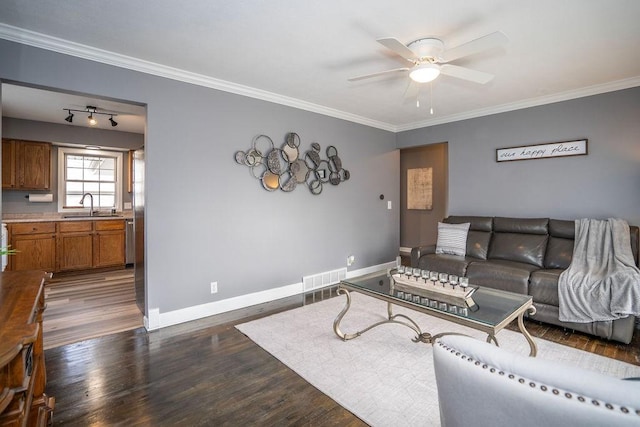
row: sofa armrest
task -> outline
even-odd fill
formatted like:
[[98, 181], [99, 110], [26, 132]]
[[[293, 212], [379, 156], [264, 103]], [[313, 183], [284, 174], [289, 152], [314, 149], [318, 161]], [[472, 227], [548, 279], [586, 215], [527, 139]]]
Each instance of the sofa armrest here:
[[435, 253], [436, 245], [430, 245], [417, 247], [412, 248], [411, 253], [411, 267], [417, 267], [419, 259], [424, 255], [429, 254]]

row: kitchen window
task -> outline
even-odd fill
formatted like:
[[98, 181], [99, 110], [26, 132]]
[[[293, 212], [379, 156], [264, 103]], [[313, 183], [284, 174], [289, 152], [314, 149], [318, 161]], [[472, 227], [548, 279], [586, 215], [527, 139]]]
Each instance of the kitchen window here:
[[93, 204], [94, 210], [109, 210], [113, 208], [122, 211], [122, 177], [123, 153], [100, 150], [79, 149], [63, 147], [58, 147], [58, 208], [59, 212], [79, 211], [90, 208], [89, 199], [85, 199], [85, 205], [79, 203], [85, 193], [91, 193], [93, 197]]

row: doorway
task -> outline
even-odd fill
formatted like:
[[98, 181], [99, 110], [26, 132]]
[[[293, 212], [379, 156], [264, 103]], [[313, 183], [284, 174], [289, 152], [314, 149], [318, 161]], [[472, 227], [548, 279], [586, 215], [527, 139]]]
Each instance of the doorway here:
[[[146, 106], [140, 103], [105, 98], [88, 94], [68, 93], [54, 88], [34, 87], [16, 82], [2, 81], [0, 85], [0, 104], [2, 108], [1, 133], [4, 138], [35, 141], [53, 142], [51, 153], [51, 193], [53, 200], [48, 203], [29, 203], [25, 197], [28, 192], [18, 191], [3, 191], [0, 212], [2, 216], [28, 214], [32, 217], [40, 215], [49, 219], [58, 215], [58, 147], [86, 148], [97, 146], [104, 150], [123, 152], [125, 157], [134, 155], [134, 151], [144, 146], [146, 119]], [[108, 272], [94, 272], [90, 270], [76, 273], [55, 274], [51, 285], [45, 288], [49, 295], [48, 309], [45, 313], [45, 346], [47, 339], [47, 329], [68, 330], [68, 334], [85, 339], [122, 330], [130, 325], [143, 325], [144, 305], [135, 304], [137, 300], [145, 301], [144, 286], [140, 288], [143, 294], [136, 295], [135, 278], [144, 283], [144, 256], [136, 256], [132, 267]], [[122, 178], [117, 185], [122, 188], [121, 204], [118, 208], [124, 219], [129, 218], [140, 223], [138, 229], [142, 231], [136, 237], [139, 247], [137, 254], [144, 251], [144, 212], [134, 216], [135, 204], [144, 205], [144, 179], [137, 179], [136, 185], [138, 196], [137, 201], [133, 194], [134, 180], [132, 170], [125, 167], [122, 171]], [[84, 110], [90, 107], [101, 123], [89, 125]], [[126, 306], [127, 301], [131, 301], [130, 307]], [[107, 321], [104, 316], [112, 316]]]
[[[401, 193], [400, 198], [401, 209], [400, 214], [400, 251], [403, 256], [408, 256], [412, 247], [436, 244], [437, 238], [437, 225], [447, 214], [448, 206], [448, 144], [445, 142], [400, 150]], [[408, 192], [409, 194], [408, 176], [418, 170], [423, 171], [430, 177], [430, 184], [431, 196], [429, 202], [423, 205], [409, 204]], [[426, 185], [426, 190], [429, 191], [429, 185]]]

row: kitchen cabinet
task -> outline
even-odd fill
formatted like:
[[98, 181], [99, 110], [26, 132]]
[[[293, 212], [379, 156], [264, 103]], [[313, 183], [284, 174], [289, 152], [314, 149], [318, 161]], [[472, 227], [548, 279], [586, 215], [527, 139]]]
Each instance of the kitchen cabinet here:
[[12, 190], [50, 190], [51, 180], [51, 144], [47, 142], [29, 141], [6, 139], [2, 139], [2, 188]]
[[44, 281], [47, 276], [43, 271], [30, 271], [26, 272], [0, 272], [0, 317], [3, 321], [0, 325], [0, 395], [0, 426], [46, 426], [52, 424], [52, 415], [56, 400], [45, 393], [46, 381], [46, 372], [43, 345], [43, 312], [45, 308], [44, 299]]
[[11, 140], [2, 139], [2, 189], [8, 189], [15, 188], [16, 184], [16, 179], [15, 144]]
[[43, 270], [49, 272], [56, 271], [56, 222], [29, 222], [27, 223], [21, 223], [9, 224], [8, 229], [10, 236], [10, 242], [11, 248], [17, 250], [17, 253], [8, 257], [9, 264], [8, 269], [16, 271], [25, 270]]
[[58, 254], [58, 270], [61, 271], [91, 269], [93, 266], [93, 221], [68, 221], [68, 222], [58, 222], [57, 250]]
[[95, 268], [115, 266], [125, 264], [125, 220], [104, 220], [95, 222], [95, 233], [93, 239], [93, 265]]
[[18, 271], [23, 270], [43, 270], [49, 272], [76, 271], [110, 267], [125, 267], [125, 219], [102, 219], [100, 220], [86, 220], [10, 223], [8, 226], [10, 246], [19, 252], [9, 257], [8, 270]]

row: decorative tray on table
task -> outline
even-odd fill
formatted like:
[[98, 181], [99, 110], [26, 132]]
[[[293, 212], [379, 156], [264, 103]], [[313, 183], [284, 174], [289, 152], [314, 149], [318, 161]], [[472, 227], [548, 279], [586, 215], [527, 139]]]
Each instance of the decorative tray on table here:
[[407, 277], [406, 275], [395, 272], [390, 272], [390, 275], [393, 280], [392, 285], [392, 289], [394, 296], [397, 291], [410, 295], [428, 299], [430, 301], [436, 301], [461, 307], [467, 307], [473, 311], [476, 305], [472, 297], [473, 293], [478, 289], [474, 286], [461, 287], [459, 286], [444, 285], [439, 282], [435, 282], [428, 280], [425, 281], [418, 277]]

